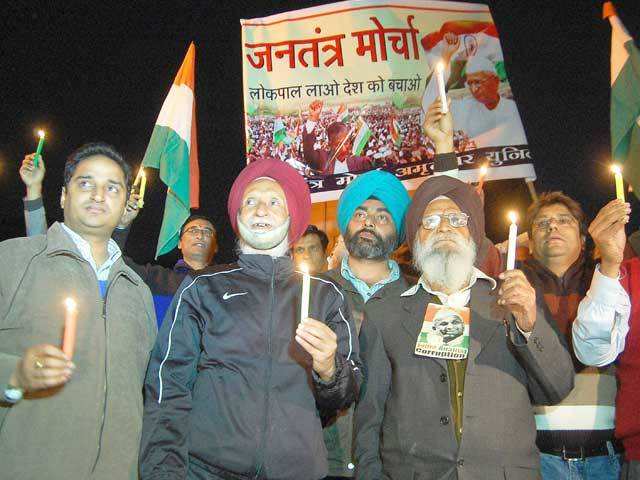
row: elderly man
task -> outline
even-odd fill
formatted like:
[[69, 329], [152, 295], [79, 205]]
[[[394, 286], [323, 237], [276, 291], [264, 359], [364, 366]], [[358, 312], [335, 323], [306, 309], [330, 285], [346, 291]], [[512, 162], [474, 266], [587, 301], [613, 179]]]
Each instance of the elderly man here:
[[[495, 479], [500, 478], [539, 479], [539, 458], [535, 443], [535, 427], [531, 403], [549, 404], [561, 401], [573, 387], [573, 367], [566, 347], [522, 272], [514, 270], [501, 273], [502, 284], [496, 293], [496, 283], [474, 266], [476, 247], [484, 237], [484, 219], [481, 202], [473, 188], [453, 178], [444, 176], [426, 180], [416, 192], [406, 216], [407, 238], [421, 277], [417, 284], [402, 294], [399, 309], [381, 321], [373, 317], [364, 323], [360, 336], [362, 356], [367, 380], [355, 414], [356, 438], [356, 479]], [[440, 345], [435, 348], [422, 348], [424, 335], [431, 325], [432, 314], [440, 305], [463, 312], [470, 317], [470, 347]]]
[[[0, 464], [3, 478], [24, 479], [137, 479], [137, 462], [143, 408], [142, 388], [150, 351], [155, 340], [156, 330], [151, 294], [140, 278], [123, 262], [119, 248], [110, 238], [124, 211], [130, 177], [130, 167], [116, 150], [105, 144], [88, 144], [73, 152], [66, 163], [60, 203], [64, 211], [64, 223], [54, 223], [44, 235], [9, 240], [0, 244], [0, 262], [4, 269], [0, 279], [0, 436]], [[67, 344], [64, 352], [60, 347], [65, 321], [65, 298], [72, 298], [76, 305], [77, 325], [74, 345]]]
[[[451, 101], [451, 109], [454, 120], [454, 130], [461, 130], [480, 148], [495, 146], [518, 145], [527, 143], [523, 126], [515, 102], [511, 99], [503, 97], [499, 94], [500, 79], [496, 70], [496, 66], [492, 60], [484, 56], [474, 55], [467, 59], [464, 68], [465, 82], [470, 95]], [[431, 104], [438, 96], [438, 89], [436, 76], [432, 75], [424, 93], [422, 103], [425, 113]], [[445, 43], [442, 59], [445, 64], [445, 82], [449, 79], [451, 58], [458, 49], [460, 43], [458, 39], [451, 43]]]
[[[376, 170], [359, 175], [343, 192], [338, 203], [337, 214], [338, 223], [348, 253], [343, 257], [339, 268], [329, 271], [327, 275], [343, 288], [354, 316], [357, 332], [370, 316], [378, 316], [382, 322], [387, 312], [392, 311], [398, 306], [399, 295], [409, 286], [402, 276], [398, 264], [389, 257], [404, 238], [404, 217], [410, 201], [410, 197], [401, 182], [392, 173]], [[354, 463], [352, 456], [353, 410], [349, 409], [338, 413], [325, 429], [325, 441], [329, 454], [329, 471], [333, 478], [353, 477]]]
[[145, 386], [146, 398], [140, 463], [141, 479], [169, 478], [174, 479], [320, 479], [327, 474], [326, 451], [323, 444], [321, 423], [317, 409], [334, 410], [348, 407], [357, 398], [360, 374], [355, 330], [341, 291], [330, 280], [312, 278], [308, 318], [300, 318], [302, 279], [287, 254], [291, 245], [305, 231], [310, 213], [310, 195], [305, 181], [293, 168], [277, 160], [263, 159], [249, 164], [236, 179], [229, 194], [228, 210], [231, 223], [238, 235], [239, 259], [238, 264], [187, 279], [175, 299], [152, 354]]

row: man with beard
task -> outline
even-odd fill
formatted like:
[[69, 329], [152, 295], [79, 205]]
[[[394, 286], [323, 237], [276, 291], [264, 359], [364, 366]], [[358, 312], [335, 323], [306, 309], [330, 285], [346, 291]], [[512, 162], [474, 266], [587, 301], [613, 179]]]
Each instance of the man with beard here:
[[[535, 444], [536, 430], [531, 403], [553, 404], [565, 397], [573, 387], [573, 367], [566, 345], [552, 325], [550, 316], [521, 271], [513, 270], [501, 273], [502, 284], [496, 293], [496, 282], [474, 267], [477, 244], [484, 238], [484, 219], [480, 199], [472, 187], [450, 177], [442, 176], [425, 181], [416, 192], [406, 216], [407, 239], [421, 277], [417, 284], [402, 294], [399, 308], [386, 314], [383, 322], [374, 316], [364, 323], [360, 337], [362, 357], [367, 380], [355, 412], [356, 444], [356, 478], [364, 480], [389, 479], [539, 479], [539, 456]], [[423, 355], [418, 347], [429, 304], [467, 309], [470, 316], [470, 344], [465, 358], [457, 360]]]
[[320, 479], [328, 473], [318, 408], [332, 410], [348, 407], [357, 398], [360, 375], [355, 329], [339, 287], [326, 279], [314, 278], [311, 284], [309, 318], [300, 318], [302, 279], [287, 254], [290, 247], [304, 232], [310, 215], [310, 194], [305, 181], [293, 168], [280, 161], [264, 158], [246, 166], [232, 186], [228, 202], [229, 219], [238, 236], [239, 259], [237, 264], [186, 279], [160, 332], [150, 363], [145, 384], [146, 397], [140, 461], [141, 479], [238, 479]]
[[[359, 175], [343, 192], [338, 203], [337, 214], [338, 223], [348, 253], [343, 257], [339, 268], [330, 271], [326, 274], [344, 290], [359, 333], [363, 321], [384, 311], [383, 306], [387, 304], [396, 304], [400, 294], [409, 286], [401, 274], [398, 264], [389, 257], [404, 238], [404, 215], [411, 199], [402, 184], [392, 173], [376, 170]], [[352, 453], [353, 421], [353, 408], [337, 412], [325, 428], [325, 442], [328, 452], [330, 478], [347, 478], [353, 476], [354, 468]]]

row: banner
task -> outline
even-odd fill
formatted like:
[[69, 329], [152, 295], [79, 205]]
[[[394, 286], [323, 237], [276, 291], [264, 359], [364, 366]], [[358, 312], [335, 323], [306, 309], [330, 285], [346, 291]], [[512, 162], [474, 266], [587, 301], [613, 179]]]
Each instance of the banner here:
[[433, 171], [434, 145], [422, 130], [424, 113], [431, 103], [440, 99], [434, 69], [442, 61], [454, 126], [454, 143], [460, 166], [460, 179], [475, 182], [482, 164], [490, 167], [485, 179], [536, 178], [525, 134], [507, 77], [498, 36], [487, 5], [425, 0], [404, 1], [388, 0], [364, 0], [335, 3], [242, 22], [243, 80], [248, 162], [268, 155], [291, 164], [307, 179], [314, 201], [326, 201], [338, 198], [342, 189], [359, 173], [373, 168], [383, 168], [392, 172], [412, 191]]

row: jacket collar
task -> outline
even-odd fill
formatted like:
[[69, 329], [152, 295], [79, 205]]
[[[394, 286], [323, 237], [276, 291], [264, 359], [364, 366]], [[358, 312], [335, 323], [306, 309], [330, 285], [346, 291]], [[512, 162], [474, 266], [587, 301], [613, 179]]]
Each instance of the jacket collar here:
[[247, 273], [258, 278], [271, 278], [274, 274], [278, 278], [290, 276], [295, 271], [291, 257], [272, 257], [268, 255], [254, 254], [239, 254], [238, 265]]
[[[47, 242], [45, 252], [46, 256], [66, 255], [71, 256], [80, 261], [88, 263], [84, 258], [73, 241], [65, 231], [59, 222], [54, 222], [48, 229], [46, 234]], [[130, 281], [136, 285], [140, 285], [141, 280], [123, 261], [120, 257], [113, 265], [109, 274], [110, 280], [121, 274], [127, 277]]]

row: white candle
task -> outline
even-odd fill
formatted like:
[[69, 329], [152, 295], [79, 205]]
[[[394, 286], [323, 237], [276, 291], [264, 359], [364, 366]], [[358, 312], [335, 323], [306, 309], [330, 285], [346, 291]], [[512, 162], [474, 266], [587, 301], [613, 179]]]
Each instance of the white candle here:
[[141, 177], [140, 188], [139, 193], [138, 208], [143, 208], [144, 206], [144, 198], [146, 187], [146, 176], [145, 172], [143, 172], [141, 167]]
[[488, 169], [487, 165], [485, 164], [480, 167], [479, 172], [478, 190], [482, 190], [483, 188], [485, 177], [487, 173]]
[[302, 321], [309, 317], [309, 308], [310, 286], [310, 277], [308, 267], [305, 263], [300, 265], [303, 275], [302, 289], [301, 304], [301, 309], [300, 320]]
[[77, 312], [76, 303], [72, 298], [68, 298], [64, 301], [66, 310], [65, 316], [63, 340], [62, 349], [66, 356], [70, 359], [72, 358], [74, 353], [76, 340], [77, 322]]
[[511, 211], [508, 215], [510, 222], [508, 244], [507, 259], [506, 270], [513, 270], [515, 267], [517, 240], [517, 215], [515, 212]]
[[448, 113], [448, 107], [445, 89], [444, 72], [445, 69], [444, 64], [441, 60], [436, 66], [436, 76], [439, 93], [440, 98], [442, 106], [442, 113], [444, 114]]

